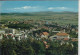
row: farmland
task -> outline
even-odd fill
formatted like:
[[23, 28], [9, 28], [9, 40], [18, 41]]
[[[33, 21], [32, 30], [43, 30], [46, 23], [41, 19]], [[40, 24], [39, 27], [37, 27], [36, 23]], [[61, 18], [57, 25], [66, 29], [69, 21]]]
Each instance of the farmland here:
[[31, 13], [2, 13], [1, 16], [1, 21], [3, 22], [7, 21], [5, 22], [12, 21], [23, 21], [27, 20], [25, 21], [30, 20], [35, 20], [33, 21], [37, 22], [37, 20], [48, 21], [48, 22], [57, 23], [60, 25], [71, 24], [78, 25], [78, 13], [72, 12], [35, 12]]

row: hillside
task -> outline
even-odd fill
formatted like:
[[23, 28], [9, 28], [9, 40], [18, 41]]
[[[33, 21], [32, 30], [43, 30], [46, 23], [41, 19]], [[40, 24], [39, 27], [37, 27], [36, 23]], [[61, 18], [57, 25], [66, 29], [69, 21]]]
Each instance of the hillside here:
[[67, 12], [69, 11], [61, 12], [53, 12], [49, 11], [46, 11], [42, 12], [36, 12], [24, 13], [1, 13], [1, 15], [18, 15], [22, 16], [20, 15], [25, 16], [48, 16], [58, 14], [77, 14], [77, 12]]

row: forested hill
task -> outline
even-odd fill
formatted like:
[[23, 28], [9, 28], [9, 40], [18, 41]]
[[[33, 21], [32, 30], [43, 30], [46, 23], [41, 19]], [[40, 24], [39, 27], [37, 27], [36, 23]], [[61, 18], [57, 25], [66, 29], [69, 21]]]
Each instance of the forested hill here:
[[32, 12], [28, 13], [30, 12], [26, 13], [28, 12], [24, 13], [17, 13], [19, 12], [15, 13], [1, 13], [1, 15], [17, 15], [22, 16], [20, 15], [25, 16], [48, 16], [56, 14], [79, 14], [76, 12], [65, 12], [67, 11], [63, 12], [53, 12], [49, 11], [45, 11], [43, 12]]

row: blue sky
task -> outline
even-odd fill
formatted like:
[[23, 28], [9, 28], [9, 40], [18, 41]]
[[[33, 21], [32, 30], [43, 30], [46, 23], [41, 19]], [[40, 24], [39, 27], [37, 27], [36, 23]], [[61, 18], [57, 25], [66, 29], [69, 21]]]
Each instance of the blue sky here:
[[12, 12], [34, 12], [47, 11], [60, 12], [65, 11], [78, 12], [78, 1], [0, 1], [1, 6], [0, 4], [1, 7], [1, 11], [2, 13], [6, 13], [7, 11], [7, 13]]

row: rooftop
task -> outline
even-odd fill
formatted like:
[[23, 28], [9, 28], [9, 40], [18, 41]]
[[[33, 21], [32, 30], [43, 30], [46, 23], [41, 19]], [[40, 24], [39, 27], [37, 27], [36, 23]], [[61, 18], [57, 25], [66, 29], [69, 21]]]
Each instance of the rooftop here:
[[70, 34], [65, 33], [58, 33], [55, 35], [62, 36], [66, 36]]
[[47, 32], [43, 32], [43, 35], [49, 35], [49, 33]]

